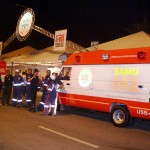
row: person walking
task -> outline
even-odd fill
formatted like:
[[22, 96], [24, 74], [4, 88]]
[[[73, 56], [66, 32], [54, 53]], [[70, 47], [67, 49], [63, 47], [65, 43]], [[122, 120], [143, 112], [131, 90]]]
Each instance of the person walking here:
[[4, 87], [3, 85], [2, 98], [2, 105], [6, 105], [4, 104], [9, 105], [10, 103], [10, 98], [12, 90], [12, 87], [13, 77], [10, 73], [10, 70], [6, 70], [6, 75], [4, 79], [4, 85], [3, 83]]
[[56, 73], [53, 73], [51, 76], [51, 80], [48, 84], [48, 89], [49, 93], [46, 101], [44, 107], [44, 114], [47, 115], [52, 115], [50, 116], [56, 115], [56, 111], [57, 103], [56, 105], [57, 97], [57, 93], [58, 89], [63, 87], [63, 83], [57, 78], [56, 77]]
[[47, 87], [49, 82], [50, 82], [51, 78], [50, 79], [51, 72], [52, 71], [48, 70], [46, 71], [46, 75], [43, 81], [42, 92], [43, 92], [42, 95], [40, 103], [37, 109], [39, 111], [43, 111], [44, 109], [44, 107], [45, 101], [48, 95], [48, 91]]
[[15, 76], [13, 78], [13, 91], [12, 106], [15, 107], [16, 107], [16, 106], [18, 102], [19, 107], [22, 107], [22, 86], [24, 83], [22, 76], [21, 77], [20, 72], [17, 68], [15, 71]]
[[34, 69], [34, 71], [33, 76], [29, 79], [28, 80], [30, 83], [30, 88], [31, 100], [31, 104], [29, 108], [29, 112], [30, 111], [36, 112], [36, 106], [35, 108], [36, 99], [37, 91], [38, 87], [37, 89], [38, 85], [39, 81], [40, 81], [38, 75], [38, 71], [39, 73], [38, 69]]

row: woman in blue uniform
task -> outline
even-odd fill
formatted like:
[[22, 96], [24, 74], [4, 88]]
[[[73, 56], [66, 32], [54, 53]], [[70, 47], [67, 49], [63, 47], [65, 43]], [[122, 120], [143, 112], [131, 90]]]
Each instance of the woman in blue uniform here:
[[[63, 87], [63, 83], [58, 79], [57, 80], [56, 75], [58, 74], [54, 73], [51, 75], [51, 80], [48, 84], [48, 90], [49, 92], [48, 97], [45, 103], [44, 108], [44, 113], [47, 115], [56, 115], [55, 109], [57, 106], [56, 107], [57, 93], [58, 89]], [[49, 111], [50, 109], [50, 113]]]

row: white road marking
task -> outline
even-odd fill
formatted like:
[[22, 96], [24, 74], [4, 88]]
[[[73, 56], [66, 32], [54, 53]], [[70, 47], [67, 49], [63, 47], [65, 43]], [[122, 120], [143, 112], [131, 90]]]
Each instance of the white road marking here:
[[95, 148], [99, 148], [99, 146], [86, 142], [78, 139], [64, 134], [56, 131], [54, 130], [52, 130], [48, 128], [41, 126], [37, 126], [40, 128], [48, 131], [56, 134], [61, 136], [75, 141], [89, 146]]

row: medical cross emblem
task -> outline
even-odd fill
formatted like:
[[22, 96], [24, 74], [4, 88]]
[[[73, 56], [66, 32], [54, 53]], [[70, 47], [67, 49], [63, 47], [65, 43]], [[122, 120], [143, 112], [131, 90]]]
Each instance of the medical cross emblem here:
[[78, 76], [78, 82], [81, 87], [87, 87], [91, 84], [92, 80], [92, 71], [90, 69], [86, 68], [85, 68], [81, 70]]
[[88, 80], [88, 74], [84, 73], [83, 75], [82, 73], [82, 80], [83, 82], [87, 82]]

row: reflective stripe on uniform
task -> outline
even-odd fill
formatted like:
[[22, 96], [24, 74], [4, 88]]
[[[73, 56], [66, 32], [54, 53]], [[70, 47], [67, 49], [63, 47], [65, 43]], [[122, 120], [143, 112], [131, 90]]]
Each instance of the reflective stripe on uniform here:
[[22, 100], [18, 100], [18, 102], [22, 102]]
[[17, 99], [12, 99], [12, 101], [17, 101]]
[[44, 86], [47, 86], [47, 84], [44, 84]]
[[50, 88], [48, 88], [48, 91], [52, 91], [52, 89]]
[[27, 99], [26, 102], [31, 102], [31, 100], [29, 99]]
[[13, 84], [13, 86], [21, 86], [23, 84]]
[[25, 83], [28, 85], [30, 85], [30, 82]]
[[40, 104], [44, 105], [45, 103], [44, 102], [40, 102]]
[[48, 88], [48, 91], [52, 91], [54, 87], [54, 86], [53, 84], [52, 88]]
[[48, 105], [44, 105], [44, 108], [48, 108], [50, 106]]
[[51, 107], [55, 108], [55, 105], [51, 105]]

